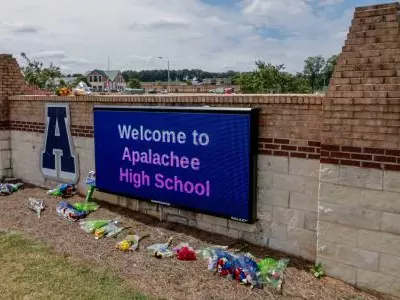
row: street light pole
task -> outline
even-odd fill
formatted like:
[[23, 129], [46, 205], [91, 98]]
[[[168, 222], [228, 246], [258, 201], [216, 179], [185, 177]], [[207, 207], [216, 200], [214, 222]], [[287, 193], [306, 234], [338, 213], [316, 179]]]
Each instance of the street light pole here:
[[[169, 94], [170, 91], [170, 72], [169, 59], [167, 59], [167, 74], [168, 78], [167, 83], [167, 90]], [[159, 59], [163, 59], [163, 57], [159, 57]]]
[[168, 85], [167, 90], [169, 94], [170, 91], [170, 71], [169, 60], [167, 60], [168, 74]]

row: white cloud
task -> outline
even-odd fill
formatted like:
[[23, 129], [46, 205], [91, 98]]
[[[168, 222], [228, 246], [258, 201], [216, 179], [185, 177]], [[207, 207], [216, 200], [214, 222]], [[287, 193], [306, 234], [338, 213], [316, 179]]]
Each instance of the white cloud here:
[[49, 51], [45, 50], [47, 51], [43, 51], [36, 53], [32, 53], [31, 56], [38, 59], [57, 59], [55, 60], [61, 59], [59, 60], [64, 59], [67, 57], [64, 51], [60, 50], [55, 50]]
[[340, 4], [344, 2], [344, 0], [318, 0], [317, 3], [319, 6], [334, 5]]
[[[170, 60], [171, 68], [200, 68], [205, 70], [216, 71], [229, 69], [250, 70], [254, 69], [254, 61], [260, 59], [278, 64], [284, 63], [289, 71], [301, 71], [304, 59], [308, 56], [321, 54], [327, 56], [339, 52], [343, 43], [343, 35], [338, 33], [346, 32], [351, 20], [352, 11], [335, 20], [330, 20], [322, 15], [315, 15], [309, 0], [242, 0], [240, 5], [228, 8], [210, 5], [197, 0], [117, 0], [112, 3], [104, 0], [62, 0], [58, 1], [46, 0], [35, 0], [35, 5], [27, 6], [26, 0], [14, 0], [3, 3], [0, 12], [0, 52], [10, 52], [18, 57], [21, 51], [30, 56], [39, 58], [46, 63], [52, 62], [74, 72], [81, 72], [95, 68], [106, 68], [109, 55], [112, 68], [127, 69], [140, 69], [165, 68], [166, 64], [157, 57], [162, 56]], [[274, 29], [278, 28], [288, 35], [282, 41], [273, 36], [266, 36], [259, 32], [263, 28]], [[325, 0], [331, 3], [338, 0]]]

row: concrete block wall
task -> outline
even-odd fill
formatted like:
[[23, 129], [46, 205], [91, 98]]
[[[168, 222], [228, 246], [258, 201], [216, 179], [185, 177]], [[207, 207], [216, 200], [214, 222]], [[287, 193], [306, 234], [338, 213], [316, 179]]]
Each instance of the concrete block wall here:
[[0, 130], [0, 182], [3, 177], [8, 177], [12, 176], [11, 159], [10, 135], [10, 132], [7, 130]]
[[[317, 205], [319, 160], [290, 157], [269, 156], [265, 155], [259, 157], [259, 195], [258, 199], [261, 209], [269, 208], [270, 217], [269, 224], [270, 227], [268, 245], [270, 248], [282, 251], [311, 260], [315, 259], [316, 232], [317, 212]], [[265, 212], [259, 209], [258, 214], [262, 216]]]
[[[10, 158], [14, 177], [25, 180], [24, 182], [43, 187], [51, 187], [60, 183], [44, 178], [40, 166], [40, 158], [43, 150], [44, 140], [44, 135], [42, 132], [38, 132], [22, 130], [10, 130], [10, 141], [12, 152]], [[82, 194], [86, 194], [87, 188], [85, 181], [88, 172], [94, 170], [94, 140], [91, 138], [87, 138], [76, 136], [73, 139], [75, 151], [79, 160], [80, 172], [81, 175], [77, 184], [78, 189]]]
[[[320, 169], [319, 207], [318, 226], [318, 261], [323, 262], [327, 269], [328, 273], [354, 284], [371, 288], [386, 293], [399, 295], [399, 284], [397, 267], [400, 260], [400, 231], [398, 226], [400, 221], [400, 172], [340, 165], [321, 164]], [[381, 281], [375, 281], [374, 277], [378, 278], [385, 277], [388, 284], [382, 285]]]

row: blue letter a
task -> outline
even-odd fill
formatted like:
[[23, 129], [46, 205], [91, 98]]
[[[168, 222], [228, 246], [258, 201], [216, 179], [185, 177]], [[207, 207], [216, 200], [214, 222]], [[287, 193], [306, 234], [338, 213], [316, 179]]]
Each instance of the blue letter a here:
[[42, 154], [41, 167], [44, 176], [53, 179], [72, 183], [76, 183], [78, 176], [77, 160], [74, 151], [70, 130], [69, 108], [67, 104], [50, 104], [46, 106], [46, 126], [44, 140], [44, 148]]

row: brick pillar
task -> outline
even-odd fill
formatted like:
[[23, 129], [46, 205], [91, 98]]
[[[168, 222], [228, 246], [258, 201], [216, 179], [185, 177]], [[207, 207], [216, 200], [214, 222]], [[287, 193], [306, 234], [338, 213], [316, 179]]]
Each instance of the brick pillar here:
[[400, 99], [400, 58], [399, 3], [387, 4], [356, 8], [351, 26], [344, 46], [341, 53], [323, 105], [324, 117], [324, 130], [321, 143], [359, 147], [369, 147], [399, 149], [399, 133], [400, 122], [398, 118]]
[[4, 54], [0, 54], [0, 180], [5, 177], [12, 177], [11, 154], [10, 136], [9, 119], [9, 112], [8, 97], [14, 95], [20, 94], [25, 84], [16, 59], [10, 55]]
[[323, 127], [321, 149], [320, 179], [318, 205], [318, 240], [317, 261], [324, 265], [328, 275], [335, 276], [360, 287], [374, 290], [391, 295], [400, 296], [400, 122], [400, 57], [399, 2], [380, 5], [356, 8], [347, 39], [341, 53], [325, 99], [322, 103], [323, 111]]

